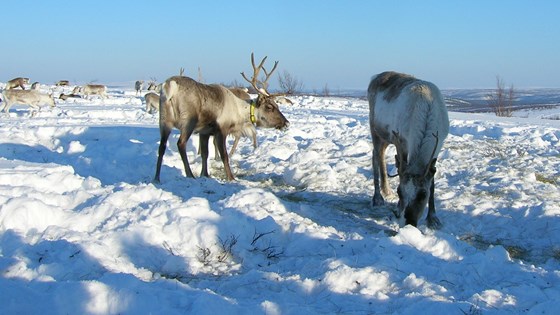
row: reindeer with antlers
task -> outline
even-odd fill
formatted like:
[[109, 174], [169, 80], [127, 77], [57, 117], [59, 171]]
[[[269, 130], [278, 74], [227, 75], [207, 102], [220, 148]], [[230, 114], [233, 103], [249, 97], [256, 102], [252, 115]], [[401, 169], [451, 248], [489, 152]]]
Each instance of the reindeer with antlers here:
[[384, 72], [374, 77], [371, 81], [368, 88], [368, 97], [370, 109], [369, 119], [374, 148], [372, 159], [374, 178], [374, 195], [372, 200], [374, 206], [384, 205], [384, 200], [382, 194], [386, 196], [391, 194], [388, 184], [386, 166], [384, 155], [388, 144], [394, 144], [397, 150], [396, 163], [400, 182], [397, 191], [399, 199], [397, 217], [403, 213], [407, 223], [416, 226], [428, 202], [429, 211], [427, 216], [428, 226], [432, 228], [438, 228], [442, 225], [435, 213], [434, 192], [434, 177], [436, 170], [437, 155], [441, 149], [449, 130], [449, 121], [446, 106], [440, 91], [435, 85], [429, 82], [419, 80], [409, 75], [393, 72]]
[[[207, 167], [209, 137], [214, 136], [217, 140], [219, 154], [223, 162], [227, 180], [234, 180], [229, 163], [229, 157], [225, 148], [226, 135], [239, 133], [252, 124], [263, 127], [280, 129], [288, 126], [288, 121], [280, 111], [278, 106], [268, 94], [259, 95], [256, 102], [248, 102], [237, 97], [228, 89], [220, 85], [205, 85], [185, 76], [175, 76], [166, 80], [162, 87], [160, 98], [160, 133], [161, 137], [154, 181], [159, 183], [161, 167], [169, 136], [173, 128], [180, 129], [180, 136], [177, 144], [187, 177], [194, 177], [189, 164], [186, 152], [186, 144], [193, 132], [198, 132], [202, 158], [202, 167], [201, 176], [209, 177]], [[260, 66], [254, 68], [254, 76], [250, 82], [258, 91], [257, 76], [264, 63], [266, 56]]]
[[[272, 70], [268, 71], [264, 67], [264, 63], [266, 62], [267, 56], [265, 56], [257, 66], [254, 59], [254, 55], [252, 52], [251, 57], [251, 64], [253, 68], [253, 75], [250, 80], [247, 77], [244, 72], [241, 72], [242, 77], [247, 81], [261, 98], [261, 102], [257, 99], [256, 103], [253, 101], [246, 88], [229, 88], [234, 95], [248, 102], [252, 102], [255, 104], [262, 104], [263, 98], [271, 99], [277, 107], [276, 98], [279, 94], [273, 94], [268, 91], [269, 80], [276, 69], [279, 62], [275, 60]], [[229, 156], [232, 156], [235, 152], [241, 137], [247, 137], [252, 139], [253, 147], [257, 149], [256, 129], [252, 122], [246, 125], [240, 132], [232, 133], [234, 140]], [[216, 138], [214, 138], [214, 143], [216, 150], [215, 158], [219, 159], [219, 154], [217, 147]], [[260, 70], [262, 70], [264, 74], [264, 79], [259, 79]]]

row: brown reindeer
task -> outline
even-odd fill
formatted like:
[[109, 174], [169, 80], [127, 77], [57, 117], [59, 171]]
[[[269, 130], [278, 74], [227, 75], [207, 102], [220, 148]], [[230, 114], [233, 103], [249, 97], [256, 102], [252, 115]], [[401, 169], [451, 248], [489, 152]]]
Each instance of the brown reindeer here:
[[[253, 148], [256, 149], [257, 147], [256, 131], [255, 127], [252, 122], [247, 124], [241, 131], [242, 132], [232, 134], [234, 137], [234, 142], [230, 151], [229, 155], [232, 156], [235, 152], [238, 144], [241, 137], [246, 137], [251, 138], [253, 144]], [[251, 96], [248, 94], [247, 89], [241, 88], [237, 88], [229, 88], [237, 97], [248, 102], [252, 102]], [[215, 137], [214, 142], [216, 149], [217, 154], [217, 147], [215, 141]]]
[[[97, 84], [88, 84], [84, 86], [80, 88], [79, 87], [79, 92], [83, 94], [85, 99], [86, 98], [87, 98], [91, 95], [98, 95], [102, 98], [104, 99], [107, 97], [106, 90], [107, 89], [105, 85]], [[73, 93], [75, 94], [76, 92], [76, 88]]]
[[[151, 79], [148, 84], [147, 90], [150, 91], [152, 91], [156, 93], [160, 93], [162, 88], [162, 84], [157, 84], [157, 80], [155, 78], [151, 78]], [[182, 76], [181, 74], [180, 76]]]
[[60, 80], [54, 85], [59, 86], [66, 86], [70, 85], [69, 81], [67, 80]]
[[70, 98], [81, 98], [81, 96], [77, 94], [72, 93], [70, 94], [66, 94], [62, 93], [59, 95], [59, 99], [66, 101], [67, 100]]
[[7, 114], [9, 111], [11, 106], [15, 104], [26, 104], [36, 110], [40, 110], [41, 105], [49, 105], [50, 107], [54, 107], [55, 103], [52, 95], [42, 93], [37, 90], [17, 90], [14, 89], [10, 90], [4, 90], [2, 93], [2, 97], [4, 104], [4, 110]]
[[[257, 147], [256, 129], [252, 122], [247, 122], [241, 131], [233, 134], [234, 138], [234, 142], [230, 151], [229, 156], [231, 157], [235, 152], [240, 139], [243, 137], [251, 138], [253, 144], [253, 148], [256, 149]], [[233, 87], [229, 89], [233, 94], [239, 98], [248, 102], [252, 101], [251, 97], [248, 93], [247, 89], [243, 88]], [[219, 154], [217, 142], [215, 136], [213, 142], [215, 150], [215, 159], [220, 160], [221, 158]], [[200, 155], [200, 147], [198, 152]]]
[[157, 95], [159, 94], [153, 92], [149, 92], [144, 96], [146, 104], [146, 111], [151, 114], [158, 111], [159, 109], [159, 101], [160, 95]]
[[[253, 75], [250, 80], [247, 77], [242, 71], [241, 76], [249, 83], [255, 91], [257, 93], [266, 95], [271, 98], [277, 103], [277, 97], [281, 94], [273, 94], [268, 91], [268, 82], [278, 65], [278, 61], [275, 62], [273, 67], [270, 72], [265, 69], [264, 66], [267, 56], [263, 58], [258, 66], [255, 64], [254, 55], [252, 52], [251, 57], [251, 62], [253, 69]], [[235, 152], [241, 137], [252, 138], [253, 148], [257, 148], [256, 130], [253, 122], [246, 124], [243, 129], [236, 133], [232, 133], [234, 140], [229, 156], [232, 156]], [[254, 102], [248, 92], [248, 88], [230, 87], [230, 91], [234, 93], [237, 97], [250, 102]], [[216, 138], [214, 138], [215, 154], [215, 159], [220, 159], [219, 153], [217, 149]], [[258, 76], [261, 68], [266, 76], [260, 80], [259, 80]]]
[[[219, 154], [223, 162], [227, 180], [235, 180], [229, 164], [229, 157], [225, 147], [225, 139], [228, 134], [234, 134], [241, 131], [247, 124], [253, 122], [261, 127], [282, 129], [287, 126], [288, 122], [272, 98], [264, 94], [260, 94], [256, 102], [252, 104], [235, 96], [230, 90], [220, 85], [205, 85], [185, 76], [175, 76], [170, 78], [163, 84], [160, 99], [160, 133], [161, 137], [154, 181], [160, 183], [160, 171], [169, 136], [173, 128], [180, 129], [180, 136], [177, 144], [183, 163], [187, 177], [194, 177], [189, 164], [186, 152], [186, 144], [193, 132], [199, 132], [202, 161], [202, 167], [201, 176], [209, 177], [207, 168], [208, 150], [208, 141], [210, 136], [214, 136], [217, 140]], [[254, 73], [259, 74], [256, 68]]]
[[25, 90], [25, 84], [29, 84], [29, 78], [25, 78], [19, 77], [17, 78], [15, 78], [7, 82], [5, 88], [6, 90], [13, 89], [19, 87], [23, 90]]

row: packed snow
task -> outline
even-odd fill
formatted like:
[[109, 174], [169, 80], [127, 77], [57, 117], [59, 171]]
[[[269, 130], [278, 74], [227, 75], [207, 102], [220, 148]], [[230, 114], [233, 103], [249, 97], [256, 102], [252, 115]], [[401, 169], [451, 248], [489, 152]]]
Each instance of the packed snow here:
[[[367, 101], [356, 98], [301, 96], [291, 98], [294, 104], [280, 107], [291, 123], [285, 131], [258, 129], [258, 148], [254, 150], [249, 139], [243, 139], [231, 161], [236, 181], [226, 182], [222, 164], [211, 156], [210, 178], [186, 178], [176, 146], [177, 130], [170, 139], [159, 184], [152, 184], [159, 140], [158, 115], [146, 113], [143, 97], [137, 95], [131, 86], [109, 88], [108, 98], [57, 100], [57, 107], [34, 111], [20, 104], [0, 116], [0, 314], [485, 314], [554, 314], [560, 302], [560, 122], [527, 109], [511, 118], [498, 118], [492, 114], [450, 112], [450, 133], [439, 156], [436, 178], [436, 209], [443, 226], [439, 231], [427, 228], [424, 218], [417, 227], [402, 226], [393, 214], [396, 197], [385, 207], [371, 208], [373, 187]], [[187, 147], [193, 173], [200, 174], [201, 162], [197, 152], [198, 137], [194, 134]], [[396, 173], [392, 146], [387, 155], [389, 173]], [[42, 86], [56, 95], [71, 88]], [[546, 116], [557, 117], [560, 109], [554, 107]], [[389, 180], [394, 190], [399, 178]]]

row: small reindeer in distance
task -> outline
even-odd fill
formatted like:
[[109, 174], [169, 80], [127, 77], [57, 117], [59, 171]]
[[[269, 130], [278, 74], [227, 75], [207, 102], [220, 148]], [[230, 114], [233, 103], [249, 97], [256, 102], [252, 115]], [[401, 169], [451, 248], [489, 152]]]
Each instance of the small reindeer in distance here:
[[159, 103], [160, 95], [156, 93], [152, 92], [148, 92], [144, 97], [145, 98], [146, 106], [146, 111], [150, 114], [157, 112], [159, 109]]
[[17, 77], [7, 82], [5, 88], [6, 90], [13, 89], [19, 87], [23, 90], [25, 90], [25, 84], [29, 84], [29, 78]]
[[51, 107], [55, 107], [55, 103], [52, 95], [42, 93], [37, 90], [21, 90], [13, 89], [7, 90], [7, 89], [2, 92], [3, 105], [5, 114], [9, 112], [11, 106], [15, 104], [25, 104], [29, 106], [35, 110], [40, 110], [41, 105], [48, 105]]
[[143, 88], [144, 82], [143, 80], [139, 80], [135, 82], [135, 87], [137, 97], [141, 93]]
[[97, 84], [86, 84], [88, 85], [81, 86], [77, 86], [73, 89], [72, 94], [77, 94], [79, 93], [84, 95], [84, 98], [89, 98], [90, 95], [97, 95], [101, 97], [103, 99], [107, 98], [106, 90], [107, 90], [106, 86], [105, 85]]
[[162, 88], [162, 84], [157, 84], [157, 79], [155, 78], [151, 78], [148, 84], [148, 88], [147, 89], [148, 91], [152, 91], [156, 93], [161, 93]]
[[60, 80], [54, 85], [59, 86], [66, 86], [70, 85], [69, 81], [67, 80]]

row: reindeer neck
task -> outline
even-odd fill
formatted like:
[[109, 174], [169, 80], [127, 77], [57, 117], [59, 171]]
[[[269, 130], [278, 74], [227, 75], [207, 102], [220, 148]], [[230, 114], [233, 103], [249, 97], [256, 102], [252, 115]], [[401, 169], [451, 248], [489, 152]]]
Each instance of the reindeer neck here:
[[256, 115], [257, 100], [256, 100], [250, 99], [252, 100], [247, 100], [243, 101], [243, 111], [242, 115], [246, 117], [248, 124], [249, 122], [253, 125], [256, 125], [257, 120]]
[[256, 100], [251, 100], [249, 101], [250, 105], [250, 120], [253, 125], [257, 124], [256, 123], [255, 108], [256, 110]]

